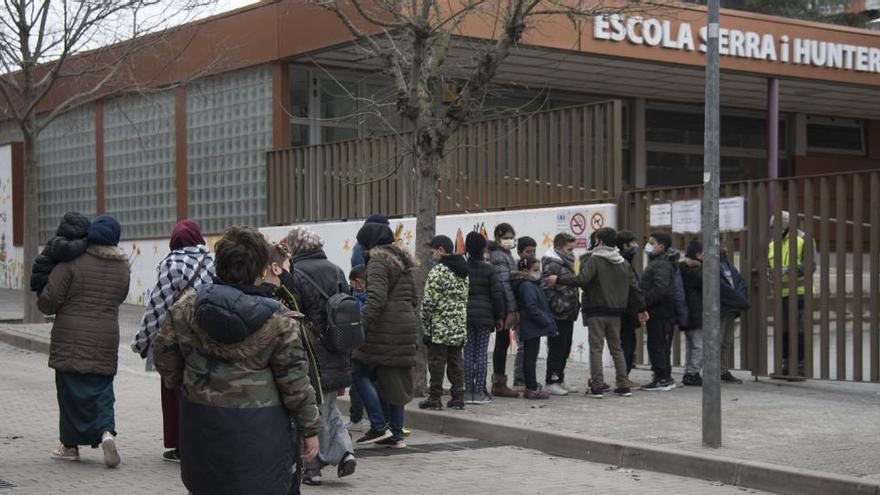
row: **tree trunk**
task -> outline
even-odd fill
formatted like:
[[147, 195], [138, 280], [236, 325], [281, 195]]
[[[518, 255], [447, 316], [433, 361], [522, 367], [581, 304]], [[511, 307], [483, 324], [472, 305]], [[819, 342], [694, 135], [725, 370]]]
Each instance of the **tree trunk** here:
[[43, 323], [45, 319], [37, 307], [35, 294], [30, 290], [30, 271], [40, 245], [38, 211], [37, 171], [36, 166], [37, 161], [36, 150], [37, 140], [36, 119], [32, 116], [25, 124], [23, 131], [24, 161], [23, 173], [24, 177], [23, 220], [23, 257], [22, 272], [24, 293], [23, 316], [23, 323]]
[[[428, 153], [421, 156], [417, 164], [416, 185], [416, 256], [419, 263], [415, 276], [415, 282], [420, 294], [423, 294], [425, 281], [432, 264], [432, 253], [428, 244], [436, 232], [436, 219], [438, 210], [437, 191], [437, 179], [442, 157], [436, 153]], [[427, 392], [427, 348], [420, 344], [417, 356], [417, 365], [413, 373], [415, 393], [417, 397], [423, 395]]]

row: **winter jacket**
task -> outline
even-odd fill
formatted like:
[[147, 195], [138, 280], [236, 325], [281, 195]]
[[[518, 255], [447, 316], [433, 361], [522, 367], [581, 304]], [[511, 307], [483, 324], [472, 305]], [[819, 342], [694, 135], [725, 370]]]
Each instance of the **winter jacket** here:
[[361, 244], [356, 242], [352, 248], [351, 258], [350, 262], [352, 268], [362, 265], [366, 264], [363, 254], [364, 249]]
[[38, 307], [46, 315], [56, 315], [51, 334], [49, 366], [59, 371], [110, 376], [115, 375], [117, 371], [119, 338], [119, 305], [123, 303], [128, 295], [130, 274], [127, 257], [121, 249], [115, 246], [89, 245], [85, 254], [72, 261], [60, 263], [53, 269], [47, 283], [38, 300]]
[[652, 320], [675, 320], [676, 314], [674, 296], [674, 290], [676, 271], [674, 263], [670, 259], [666, 252], [649, 255], [649, 261], [642, 275], [639, 285], [644, 295], [647, 309]]
[[468, 260], [468, 269], [469, 291], [467, 313], [468, 325], [486, 327], [494, 327], [496, 322], [505, 318], [505, 306], [503, 289], [493, 266], [482, 259], [472, 258]]
[[750, 309], [750, 304], [748, 298], [748, 288], [745, 281], [739, 272], [726, 257], [722, 257], [720, 261], [721, 275], [720, 304], [722, 314], [731, 314], [739, 316], [740, 312]]
[[[558, 320], [575, 321], [578, 315], [580, 304], [577, 287], [570, 285], [557, 285], [553, 287], [545, 287], [544, 292], [554, 318]], [[552, 248], [542, 257], [543, 276], [555, 275], [560, 278], [571, 277], [575, 276], [574, 260], [573, 255], [569, 261], [564, 259]]]
[[519, 326], [517, 331], [520, 342], [542, 337], [552, 337], [558, 335], [556, 322], [551, 313], [550, 308], [539, 282], [528, 279], [519, 271], [513, 273], [511, 282], [516, 295], [520, 315]]
[[517, 300], [511, 284], [511, 274], [517, 271], [517, 263], [511, 253], [503, 248], [499, 244], [489, 241], [488, 246], [491, 263], [495, 269], [497, 276], [502, 288], [505, 304], [505, 313], [518, 312]]
[[646, 306], [644, 296], [638, 284], [639, 277], [631, 263], [631, 259], [626, 258], [627, 264], [629, 270], [636, 281], [636, 286], [630, 288], [628, 297], [627, 306], [621, 318], [621, 328], [638, 328], [642, 325], [639, 319], [639, 313], [646, 311]]
[[685, 329], [688, 327], [689, 313], [685, 289], [683, 280], [679, 266], [679, 262], [681, 257], [681, 253], [671, 248], [668, 253], [668, 257], [674, 268], [673, 287], [673, 297], [675, 312], [675, 324], [681, 329]]
[[172, 251], [157, 265], [157, 283], [151, 291], [148, 304], [140, 323], [140, 329], [131, 343], [132, 351], [146, 356], [145, 371], [154, 371], [154, 360], [152, 345], [168, 311], [186, 288], [198, 289], [202, 285], [212, 283], [215, 272], [214, 265], [214, 256], [205, 245], [186, 246]]
[[[294, 286], [292, 291], [299, 305], [299, 310], [304, 314], [316, 357], [322, 391], [335, 391], [351, 385], [351, 371], [350, 354], [333, 352], [323, 344], [321, 338], [327, 326], [326, 306], [327, 301], [314, 285], [307, 280], [304, 274], [310, 276], [328, 296], [341, 292], [350, 294], [350, 288], [343, 270], [328, 260], [323, 250], [298, 253], [291, 259], [291, 263]], [[317, 373], [313, 373], [313, 386], [318, 387]]]
[[294, 449], [290, 421], [306, 436], [316, 435], [321, 424], [314, 391], [309, 383], [307, 358], [303, 345], [301, 316], [284, 309], [277, 301], [261, 296], [257, 288], [211, 284], [185, 293], [171, 310], [155, 342], [156, 365], [167, 388], [181, 389], [180, 428], [181, 477], [187, 489], [195, 495], [231, 495], [243, 493], [273, 495], [287, 494], [291, 486]]
[[413, 274], [415, 262], [408, 252], [393, 244], [374, 247], [368, 254], [366, 289], [368, 294], [367, 304], [364, 308], [362, 321], [365, 332], [365, 343], [353, 352], [352, 358], [364, 364], [374, 367], [412, 367], [416, 365], [416, 352], [420, 337], [420, 319], [417, 313], [419, 304]]
[[631, 291], [635, 292], [637, 304], [642, 296], [635, 275], [616, 248], [600, 246], [595, 248], [583, 264], [577, 276], [569, 275], [558, 279], [557, 284], [565, 286], [580, 286], [583, 290], [583, 312], [585, 318], [600, 316], [622, 316], [627, 307]]
[[47, 283], [51, 272], [58, 263], [72, 261], [85, 253], [89, 243], [86, 239], [90, 222], [85, 216], [75, 212], [65, 214], [55, 236], [49, 239], [41, 253], [35, 258], [32, 268], [30, 283], [31, 290], [37, 293], [38, 297]]
[[688, 310], [688, 318], [686, 328], [689, 330], [698, 330], [702, 329], [703, 306], [702, 299], [702, 262], [693, 258], [684, 257], [679, 262], [679, 268], [683, 282]]
[[430, 271], [427, 278], [421, 310], [421, 319], [425, 335], [431, 343], [450, 346], [463, 346], [467, 337], [467, 312], [469, 287], [468, 278], [468, 267], [463, 255], [445, 255]]

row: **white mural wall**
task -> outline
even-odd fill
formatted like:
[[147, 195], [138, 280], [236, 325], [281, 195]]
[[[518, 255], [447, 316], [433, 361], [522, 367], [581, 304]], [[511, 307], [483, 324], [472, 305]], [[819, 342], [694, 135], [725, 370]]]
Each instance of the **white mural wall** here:
[[22, 265], [23, 256], [20, 248], [13, 247], [12, 189], [12, 146], [4, 145], [0, 147], [0, 288], [22, 289], [23, 285], [23, 278], [25, 274]]

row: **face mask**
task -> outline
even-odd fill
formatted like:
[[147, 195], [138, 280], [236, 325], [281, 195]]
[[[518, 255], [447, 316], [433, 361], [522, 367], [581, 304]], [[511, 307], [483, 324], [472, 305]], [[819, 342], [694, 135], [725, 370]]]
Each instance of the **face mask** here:
[[538, 281], [541, 279], [542, 273], [540, 272], [533, 272], [533, 271], [528, 273], [529, 280], [530, 279], [534, 281]]
[[511, 239], [502, 239], [500, 243], [500, 244], [504, 249], [509, 251], [516, 247], [516, 243], [515, 240]]
[[644, 247], [644, 252], [649, 255], [654, 253], [655, 252], [654, 245], [650, 244], [646, 244]]

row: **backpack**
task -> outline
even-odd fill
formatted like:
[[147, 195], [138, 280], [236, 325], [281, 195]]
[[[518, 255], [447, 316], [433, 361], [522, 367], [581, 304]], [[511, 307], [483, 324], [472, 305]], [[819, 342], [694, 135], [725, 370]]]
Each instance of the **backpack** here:
[[[295, 273], [299, 273], [309, 284], [313, 286], [326, 301], [325, 307], [327, 326], [321, 330], [320, 337], [321, 342], [329, 351], [337, 353], [347, 353], [360, 346], [366, 341], [362, 323], [359, 303], [354, 297], [342, 291], [329, 295], [321, 288], [313, 278], [303, 271], [294, 268]], [[343, 283], [338, 283], [341, 288]]]
[[689, 319], [689, 313], [683, 279], [681, 272], [676, 265], [674, 269], [675, 272], [673, 276], [673, 295], [676, 319], [675, 320], [680, 329], [684, 330], [688, 327]]

